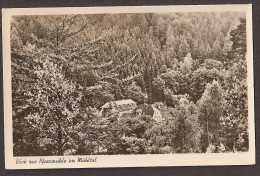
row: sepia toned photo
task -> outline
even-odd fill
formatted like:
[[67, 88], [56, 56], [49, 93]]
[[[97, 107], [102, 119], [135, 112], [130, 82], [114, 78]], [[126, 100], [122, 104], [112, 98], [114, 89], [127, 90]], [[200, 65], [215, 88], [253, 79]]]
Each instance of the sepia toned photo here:
[[[6, 45], [4, 61], [5, 106], [5, 145], [8, 146], [6, 159], [10, 157], [14, 162], [8, 168], [56, 168], [53, 164], [63, 167], [112, 167], [188, 165], [212, 165], [214, 161], [190, 164], [176, 160], [172, 163], [170, 157], [185, 158], [211, 157], [216, 159], [216, 165], [232, 165], [232, 161], [221, 160], [221, 156], [229, 158], [242, 156], [246, 158], [240, 164], [254, 164], [254, 137], [253, 74], [251, 10], [250, 5], [236, 5], [240, 8], [224, 8], [230, 6], [221, 6], [215, 10], [213, 6], [195, 11], [200, 6], [191, 8], [168, 6], [162, 7], [138, 7], [132, 12], [125, 7], [95, 8], [87, 8], [86, 10], [60, 9], [56, 12], [50, 9], [37, 12], [29, 9], [20, 9], [20, 14], [9, 9], [3, 19], [8, 24], [4, 27]], [[144, 163], [145, 157], [166, 159], [161, 164], [157, 161]], [[110, 155], [115, 164], [108, 165]], [[83, 163], [91, 163], [92, 165], [78, 165]], [[136, 164], [131, 164], [134, 158]], [[126, 165], [129, 158], [130, 164]]]

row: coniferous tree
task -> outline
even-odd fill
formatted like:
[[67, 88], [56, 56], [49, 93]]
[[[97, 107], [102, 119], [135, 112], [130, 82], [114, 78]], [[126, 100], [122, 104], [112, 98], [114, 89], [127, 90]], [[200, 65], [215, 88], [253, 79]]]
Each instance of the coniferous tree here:
[[202, 150], [206, 151], [207, 147], [212, 144], [214, 145], [218, 145], [219, 140], [220, 126], [220, 119], [222, 118], [224, 109], [223, 106], [223, 100], [222, 89], [219, 83], [215, 80], [210, 84], [208, 83], [204, 92], [201, 99], [198, 102], [199, 110], [198, 118], [199, 116], [199, 121], [201, 125], [204, 132], [203, 137], [201, 142]]

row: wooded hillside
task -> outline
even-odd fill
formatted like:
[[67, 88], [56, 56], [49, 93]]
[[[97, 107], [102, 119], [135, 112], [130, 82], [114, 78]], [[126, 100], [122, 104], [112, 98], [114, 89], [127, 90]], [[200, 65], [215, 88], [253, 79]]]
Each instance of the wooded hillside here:
[[[13, 120], [13, 139], [15, 156], [28, 156], [76, 154], [141, 154], [150, 153], [227, 152], [247, 151], [249, 146], [248, 139], [248, 131], [246, 39], [246, 26], [245, 13], [227, 12], [206, 13], [173, 13], [151, 14], [115, 14], [81, 15], [33, 16], [14, 16], [11, 23], [12, 96]], [[161, 111], [165, 114], [166, 121], [157, 124], [148, 116], [125, 117], [119, 120], [117, 112], [104, 117], [100, 117], [100, 107], [109, 101], [131, 99], [140, 104], [161, 102], [166, 105]]]

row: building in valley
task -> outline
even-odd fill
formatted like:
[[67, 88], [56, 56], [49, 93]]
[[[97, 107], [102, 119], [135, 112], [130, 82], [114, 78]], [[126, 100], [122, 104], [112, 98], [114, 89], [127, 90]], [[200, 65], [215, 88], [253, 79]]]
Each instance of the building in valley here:
[[159, 109], [154, 106], [156, 105], [146, 104], [141, 104], [137, 106], [137, 103], [130, 99], [125, 99], [127, 100], [112, 101], [108, 102], [101, 107], [102, 116], [108, 114], [112, 112], [117, 112], [119, 113], [119, 117], [131, 117], [145, 115], [150, 116], [157, 122], [163, 121], [164, 119]]
[[150, 116], [157, 122], [159, 122], [163, 120], [164, 120], [164, 119], [161, 114], [161, 113], [154, 105], [148, 104], [143, 104], [139, 105], [134, 111], [133, 109], [133, 114], [137, 116], [145, 115]]
[[109, 112], [118, 112], [120, 117], [123, 115], [121, 114], [127, 113], [131, 113], [137, 106], [136, 102], [134, 102], [134, 101], [130, 99], [128, 99], [124, 100], [114, 101], [108, 102], [101, 107], [102, 111], [102, 113], [103, 115], [108, 113]]

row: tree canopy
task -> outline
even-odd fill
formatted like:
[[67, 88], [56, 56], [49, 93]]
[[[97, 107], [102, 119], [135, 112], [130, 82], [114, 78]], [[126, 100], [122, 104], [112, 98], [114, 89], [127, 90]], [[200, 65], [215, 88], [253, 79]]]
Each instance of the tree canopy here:
[[[19, 156], [91, 154], [132, 154], [155, 153], [233, 152], [248, 150], [248, 130], [246, 39], [246, 20], [243, 13], [235, 12], [204, 13], [122, 14], [25, 16], [13, 16], [11, 24], [12, 95], [14, 156]], [[103, 116], [101, 108], [105, 103], [124, 99], [131, 99], [139, 105], [150, 104], [157, 107], [163, 117], [163, 121], [157, 122], [149, 115], [137, 115], [133, 113], [126, 114], [121, 117], [117, 111]]]

